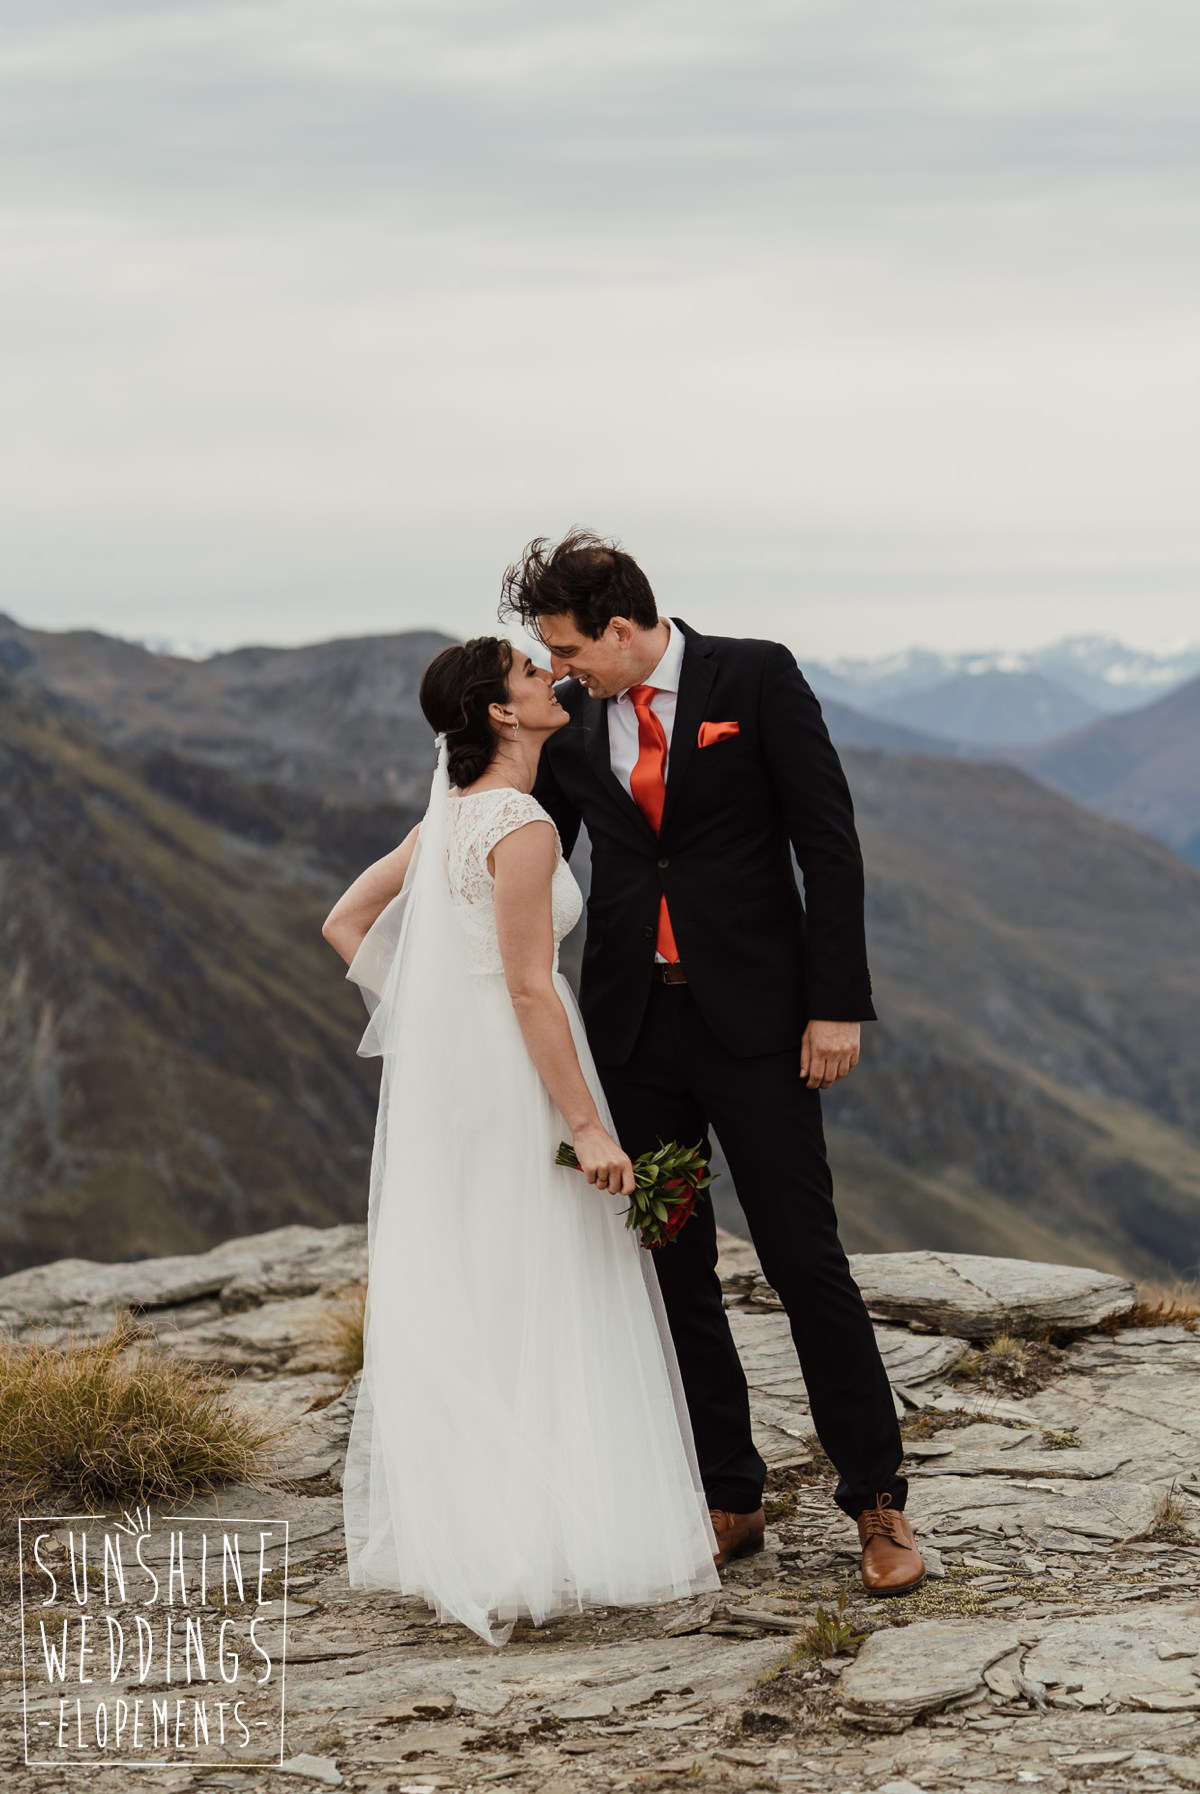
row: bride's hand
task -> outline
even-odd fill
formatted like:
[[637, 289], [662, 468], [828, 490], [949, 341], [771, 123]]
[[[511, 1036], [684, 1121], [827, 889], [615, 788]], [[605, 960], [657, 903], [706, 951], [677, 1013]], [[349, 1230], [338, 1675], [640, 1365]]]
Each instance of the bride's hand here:
[[574, 1131], [572, 1144], [585, 1178], [599, 1189], [631, 1197], [636, 1187], [631, 1159], [598, 1122]]

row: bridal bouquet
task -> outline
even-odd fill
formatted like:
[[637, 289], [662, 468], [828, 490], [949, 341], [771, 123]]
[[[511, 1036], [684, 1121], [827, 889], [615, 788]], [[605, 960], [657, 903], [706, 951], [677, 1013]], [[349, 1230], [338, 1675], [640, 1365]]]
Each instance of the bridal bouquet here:
[[[701, 1194], [714, 1180], [698, 1147], [684, 1148], [674, 1142], [660, 1145], [659, 1152], [642, 1154], [633, 1162], [635, 1190], [626, 1213], [626, 1227], [639, 1228], [643, 1247], [656, 1248], [673, 1241], [691, 1215]], [[572, 1146], [564, 1143], [559, 1146], [555, 1163], [568, 1168], [581, 1169]]]

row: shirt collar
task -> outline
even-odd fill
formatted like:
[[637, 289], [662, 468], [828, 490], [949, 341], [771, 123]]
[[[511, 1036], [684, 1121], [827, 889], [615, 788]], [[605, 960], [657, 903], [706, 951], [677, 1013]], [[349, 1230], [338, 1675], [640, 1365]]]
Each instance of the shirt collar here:
[[[678, 694], [680, 684], [684, 651], [684, 637], [682, 631], [665, 616], [662, 621], [666, 622], [669, 630], [668, 644], [656, 666], [641, 683], [653, 686], [662, 691]], [[630, 687], [618, 694], [618, 702], [627, 699]]]

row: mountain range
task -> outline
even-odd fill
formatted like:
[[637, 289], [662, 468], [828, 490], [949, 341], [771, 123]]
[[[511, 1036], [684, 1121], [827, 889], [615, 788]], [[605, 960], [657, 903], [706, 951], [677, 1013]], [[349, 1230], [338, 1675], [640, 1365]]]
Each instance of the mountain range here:
[[1028, 749], [1013, 757], [1044, 782], [1105, 815], [1127, 823], [1167, 843], [1192, 863], [1200, 865], [1200, 678], [1195, 678], [1142, 709], [1103, 719], [1040, 748]]
[[798, 644], [793, 644], [813, 688], [823, 700], [827, 697], [872, 713], [959, 679], [996, 675], [1016, 679], [1035, 675], [1076, 696], [1095, 713], [1114, 713], [1152, 702], [1176, 686], [1200, 674], [1200, 645], [1193, 644], [1158, 652], [1137, 649], [1106, 636], [1076, 636], [1029, 652], [993, 651], [946, 653], [917, 648], [878, 657], [841, 658], [827, 663], [812, 661]]
[[[363, 1011], [318, 930], [333, 895], [406, 832], [427, 791], [432, 751], [414, 697], [421, 670], [444, 637], [403, 635], [185, 661], [91, 634], [55, 635], [0, 626], [0, 890], [5, 979], [0, 989], [0, 1269], [70, 1252], [110, 1258], [197, 1247], [284, 1221], [362, 1217], [376, 1069], [353, 1056]], [[1018, 768], [903, 751], [912, 732], [845, 752], [868, 864], [868, 924], [881, 1022], [868, 1026], [863, 1066], [826, 1098], [846, 1239], [852, 1250], [935, 1246], [1061, 1259], [1152, 1273], [1192, 1269], [1200, 1255], [1200, 1075], [1192, 1045], [1200, 982], [1200, 872], [1133, 829], [1095, 816]]]
[[1200, 674], [1200, 648], [1181, 648], [1171, 653], [1151, 654], [1103, 637], [1076, 637], [1027, 654], [1000, 653], [942, 654], [919, 649], [873, 659], [846, 659], [827, 664], [800, 661], [819, 699], [921, 733], [933, 752], [1006, 757], [1011, 750], [1038, 747], [1105, 717], [1148, 705]]
[[[959, 689], [896, 702], [889, 716], [857, 710], [836, 700], [825, 699], [821, 708], [838, 749], [865, 747], [896, 753], [1005, 761], [1027, 770], [1047, 785], [1104, 816], [1127, 823], [1166, 844], [1192, 863], [1200, 866], [1200, 678], [1191, 678], [1155, 701], [1133, 710], [1105, 715], [1043, 741], [1028, 721], [1028, 703], [1039, 703], [1040, 675], [960, 674], [946, 683]], [[937, 733], [941, 725], [958, 729], [954, 737]], [[934, 698], [942, 705], [940, 717], [933, 716]], [[990, 744], [981, 744], [974, 735], [989, 734]]]
[[[919, 648], [876, 658], [847, 658], [827, 663], [811, 662], [801, 650], [798, 658], [829, 716], [831, 706], [847, 742], [899, 751], [971, 753], [980, 748], [1003, 754], [1009, 748], [1041, 745], [1101, 717], [1149, 704], [1200, 673], [1200, 647], [1190, 646], [1159, 652], [1137, 649], [1106, 636], [1076, 636], [1028, 653], [1001, 651], [948, 654]], [[238, 684], [246, 669], [237, 669], [230, 657], [190, 642], [146, 637], [141, 644], [161, 661], [220, 661]], [[872, 721], [911, 730], [918, 740], [871, 728]], [[0, 628], [17, 631], [11, 619], [0, 618]], [[195, 687], [206, 691], [209, 677], [201, 674]]]

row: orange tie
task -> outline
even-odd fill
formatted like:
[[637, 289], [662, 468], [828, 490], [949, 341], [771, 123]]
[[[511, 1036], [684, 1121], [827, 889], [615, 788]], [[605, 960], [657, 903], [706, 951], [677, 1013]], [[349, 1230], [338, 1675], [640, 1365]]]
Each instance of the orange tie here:
[[[630, 777], [632, 795], [656, 832], [660, 831], [665, 798], [665, 781], [664, 772], [667, 756], [667, 739], [662, 723], [652, 710], [652, 700], [658, 688], [644, 684], [630, 688], [629, 695], [634, 705], [638, 725], [639, 755]], [[678, 962], [679, 954], [669, 916], [666, 900], [664, 895], [660, 899], [656, 944], [658, 953], [669, 962]]]

